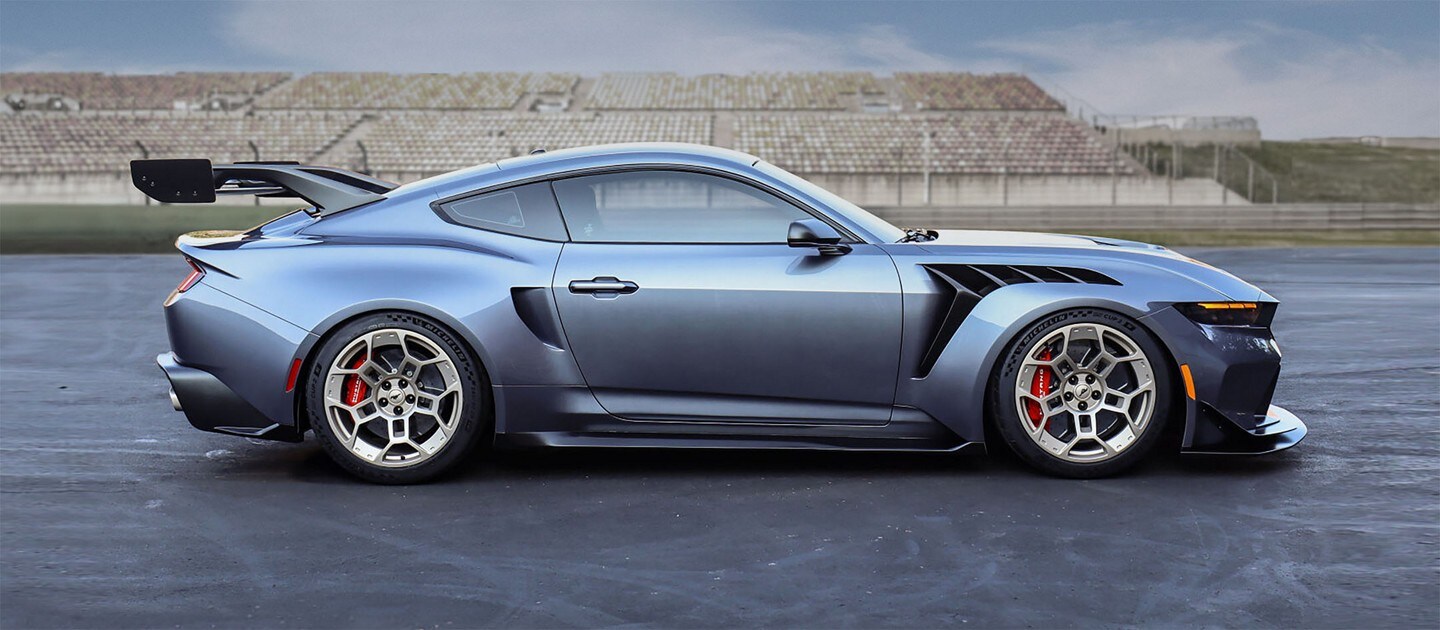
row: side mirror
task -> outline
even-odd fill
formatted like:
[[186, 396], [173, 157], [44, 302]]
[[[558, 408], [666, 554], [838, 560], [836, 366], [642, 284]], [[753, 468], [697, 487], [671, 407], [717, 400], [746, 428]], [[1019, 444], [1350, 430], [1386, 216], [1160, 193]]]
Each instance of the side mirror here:
[[842, 237], [839, 232], [829, 225], [817, 219], [794, 220], [789, 226], [787, 240], [790, 247], [817, 248], [821, 255], [841, 255], [851, 252], [851, 246], [840, 243]]

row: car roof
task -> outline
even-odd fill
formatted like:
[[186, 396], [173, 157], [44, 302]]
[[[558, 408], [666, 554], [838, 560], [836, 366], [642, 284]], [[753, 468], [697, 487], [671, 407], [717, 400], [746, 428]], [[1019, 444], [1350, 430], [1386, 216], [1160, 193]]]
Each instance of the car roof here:
[[633, 157], [642, 155], [649, 161], [657, 157], [669, 156], [679, 162], [686, 162], [700, 157], [709, 161], [729, 162], [737, 166], [750, 166], [759, 161], [757, 157], [738, 151], [700, 144], [648, 142], [644, 143], [621, 143], [585, 146], [542, 152], [500, 160], [497, 166], [502, 170], [517, 170], [521, 168], [532, 168], [555, 163], [567, 163], [578, 158]]
[[587, 146], [540, 152], [478, 165], [427, 178], [398, 187], [387, 196], [393, 198], [417, 194], [432, 193], [440, 197], [486, 185], [592, 167], [635, 164], [701, 165], [747, 171], [759, 161], [755, 156], [728, 149], [691, 143], [618, 143]]

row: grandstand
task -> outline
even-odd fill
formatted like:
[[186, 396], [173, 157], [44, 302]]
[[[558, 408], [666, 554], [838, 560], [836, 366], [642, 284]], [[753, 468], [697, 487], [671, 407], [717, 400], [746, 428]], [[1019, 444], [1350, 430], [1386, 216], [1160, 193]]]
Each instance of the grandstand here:
[[32, 104], [75, 103], [86, 110], [154, 110], [197, 109], [214, 104], [216, 98], [223, 98], [228, 104], [232, 98], [242, 104], [291, 77], [288, 73], [263, 72], [259, 73], [179, 73], [171, 75], [108, 75], [97, 73], [0, 73], [0, 90], [11, 109], [32, 109]]
[[301, 116], [247, 116], [230, 114], [202, 116], [86, 116], [76, 117], [36, 116], [0, 116], [0, 173], [111, 173], [128, 168], [128, 161], [140, 157], [169, 158], [202, 156], [220, 162], [266, 159], [312, 159], [361, 119], [359, 115], [339, 113]]
[[906, 98], [918, 109], [943, 110], [1003, 110], [1012, 111], [1063, 110], [1064, 106], [1023, 75], [1009, 74], [981, 75], [966, 73], [931, 73], [896, 73], [895, 78]]
[[386, 110], [398, 109], [481, 110], [514, 108], [527, 94], [569, 95], [580, 78], [574, 74], [486, 73], [457, 74], [315, 73], [291, 82], [257, 100], [256, 109], [363, 109]]
[[452, 74], [319, 73], [301, 76], [264, 72], [155, 75], [107, 75], [95, 73], [0, 73], [0, 193], [8, 200], [130, 200], [135, 194], [124, 185], [129, 160], [142, 157], [207, 157], [213, 160], [293, 159], [348, 166], [401, 182], [544, 148], [641, 141], [681, 141], [736, 148], [787, 168], [859, 203], [878, 205], [1001, 205], [1016, 202], [1080, 205], [1231, 202], [1213, 180], [1176, 180], [1151, 174], [1103, 130], [1068, 114], [1066, 105], [1023, 75], [1009, 74], [817, 72], [686, 76], [670, 73], [609, 73], [591, 78], [565, 73], [474, 73]]
[[711, 144], [712, 138], [711, 117], [698, 115], [651, 115], [583, 113], [524, 115], [466, 112], [426, 112], [382, 116], [366, 134], [363, 157], [358, 144], [342, 155], [342, 163], [404, 180], [417, 173], [438, 173], [528, 153], [536, 148], [556, 148], [640, 140]]
[[672, 73], [607, 74], [599, 78], [588, 107], [599, 110], [846, 110], [846, 97], [854, 98], [864, 95], [881, 95], [885, 93], [873, 76], [867, 73], [792, 73], [776, 74], [680, 76]]

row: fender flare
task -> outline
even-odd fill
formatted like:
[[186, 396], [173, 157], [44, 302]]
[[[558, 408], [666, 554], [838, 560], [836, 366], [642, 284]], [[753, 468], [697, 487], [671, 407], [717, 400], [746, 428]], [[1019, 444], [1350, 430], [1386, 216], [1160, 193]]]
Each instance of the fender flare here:
[[[496, 379], [488, 367], [494, 364], [478, 339], [452, 315], [430, 305], [415, 301], [398, 299], [377, 299], [353, 304], [325, 318], [308, 333], [304, 342], [297, 349], [293, 359], [301, 362], [299, 373], [304, 375], [314, 368], [314, 351], [323, 340], [347, 322], [372, 314], [386, 312], [399, 312], [415, 314], [435, 320], [445, 326], [471, 351], [478, 362], [480, 371], [489, 383], [491, 393], [489, 403], [493, 410], [501, 408], [496, 399], [501, 388], [495, 387]], [[308, 429], [308, 415], [304, 407], [303, 377], [291, 393], [296, 430], [302, 433]]]
[[983, 441], [987, 431], [987, 392], [994, 369], [1008, 345], [1025, 329], [1053, 314], [1077, 308], [1088, 308], [1108, 310], [1134, 319], [1158, 340], [1165, 352], [1166, 369], [1175, 369], [1176, 356], [1168, 332], [1146, 321], [1153, 310], [1135, 291], [1123, 287], [1065, 284], [1028, 284], [1006, 287], [996, 291], [979, 302], [942, 351], [931, 371], [924, 378], [902, 379], [911, 381], [900, 386], [910, 395], [896, 402], [921, 408], [968, 441]]

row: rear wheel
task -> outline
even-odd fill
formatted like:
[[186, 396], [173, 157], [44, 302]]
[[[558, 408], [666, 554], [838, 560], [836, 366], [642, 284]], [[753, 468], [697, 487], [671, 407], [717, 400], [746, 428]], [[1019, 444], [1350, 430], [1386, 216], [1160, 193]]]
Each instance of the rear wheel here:
[[1012, 343], [991, 381], [990, 404], [999, 433], [1022, 460], [1046, 472], [1067, 477], [1086, 478], [1111, 475], [1135, 464], [1154, 446], [1166, 423], [1171, 400], [1169, 375], [1159, 343], [1133, 319], [1106, 310], [1076, 309], [1058, 313], [1027, 329]]
[[308, 380], [306, 393], [310, 424], [329, 456], [349, 472], [367, 480], [379, 483], [413, 483], [428, 480], [458, 465], [488, 430], [486, 387], [477, 363], [451, 333], [429, 318], [403, 313], [385, 313], [363, 317], [339, 329], [321, 346]]

